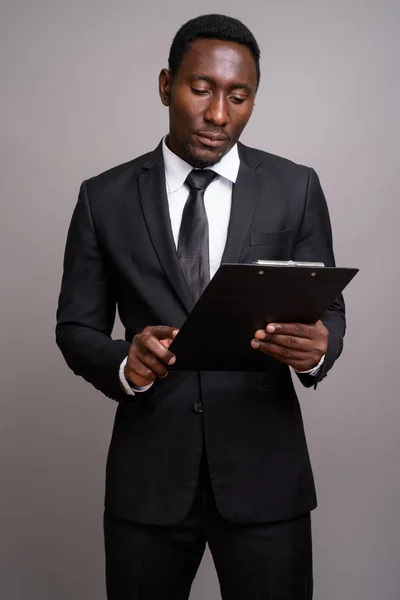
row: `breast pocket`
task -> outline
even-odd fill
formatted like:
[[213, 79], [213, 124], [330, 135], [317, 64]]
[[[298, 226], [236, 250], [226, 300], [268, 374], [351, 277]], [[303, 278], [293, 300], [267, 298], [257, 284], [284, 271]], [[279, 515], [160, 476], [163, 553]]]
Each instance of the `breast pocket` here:
[[249, 263], [259, 260], [290, 260], [290, 231], [281, 231], [269, 232], [251, 231], [248, 240], [248, 244], [244, 250], [242, 257], [244, 262]]

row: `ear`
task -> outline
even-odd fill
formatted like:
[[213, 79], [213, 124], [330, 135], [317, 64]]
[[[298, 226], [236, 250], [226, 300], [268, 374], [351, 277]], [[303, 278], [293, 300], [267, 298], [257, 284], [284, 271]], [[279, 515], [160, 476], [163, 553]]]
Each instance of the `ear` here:
[[165, 68], [161, 70], [159, 77], [159, 94], [162, 102], [164, 106], [169, 106], [170, 104], [171, 77], [171, 72]]

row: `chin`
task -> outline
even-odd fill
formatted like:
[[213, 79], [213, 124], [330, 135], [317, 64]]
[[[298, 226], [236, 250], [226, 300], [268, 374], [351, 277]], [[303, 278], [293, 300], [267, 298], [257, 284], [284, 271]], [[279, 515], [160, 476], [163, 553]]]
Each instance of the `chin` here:
[[214, 165], [221, 160], [222, 157], [228, 152], [229, 148], [215, 152], [210, 151], [200, 152], [194, 150], [190, 143], [185, 148], [185, 153], [187, 162], [193, 166], [193, 167], [203, 169]]

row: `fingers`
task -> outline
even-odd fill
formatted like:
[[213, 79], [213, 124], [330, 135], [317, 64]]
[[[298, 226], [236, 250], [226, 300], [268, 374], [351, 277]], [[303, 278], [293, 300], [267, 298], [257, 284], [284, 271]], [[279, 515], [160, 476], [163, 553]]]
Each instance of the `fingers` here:
[[126, 367], [126, 370], [128, 377], [135, 385], [144, 386], [154, 381], [158, 378], [162, 378], [166, 377], [168, 373], [167, 366], [153, 355], [143, 349], [140, 354], [136, 354], [130, 351]]
[[[265, 332], [256, 332], [255, 339], [260, 342], [262, 342], [265, 346], [272, 345], [281, 347], [285, 351], [292, 350], [300, 352], [308, 352], [314, 349], [318, 349], [314, 341], [306, 338], [296, 337], [293, 335], [269, 334]], [[323, 349], [322, 344], [321, 345], [321, 349]]]
[[273, 358], [291, 366], [297, 370], [301, 371], [310, 369], [318, 363], [320, 359], [315, 357], [317, 353], [291, 348], [270, 342], [261, 342], [257, 340], [253, 340], [251, 345], [255, 348], [257, 348], [264, 353], [269, 355]]
[[138, 360], [132, 361], [128, 360], [127, 364], [125, 367], [124, 373], [127, 380], [131, 382], [136, 386], [141, 387], [147, 386], [153, 382], [157, 377], [155, 373], [145, 365]]
[[322, 346], [328, 337], [328, 330], [320, 320], [314, 325], [309, 325], [297, 323], [272, 323], [267, 325], [266, 329], [257, 330], [254, 337], [259, 340], [272, 340], [276, 343], [295, 348], [305, 348], [310, 347], [309, 340], [314, 348], [320, 341]]
[[254, 338], [251, 343], [252, 347], [258, 349], [274, 358], [283, 362], [291, 366], [297, 370], [308, 370], [314, 367], [320, 360], [322, 356], [326, 353], [328, 340], [328, 330], [321, 321], [314, 325], [310, 325], [295, 323], [277, 323], [269, 324], [265, 330], [257, 330]]
[[255, 335], [255, 339], [267, 343], [272, 343], [276, 345], [282, 346], [289, 349], [304, 350], [313, 346], [313, 340], [304, 337], [300, 337], [293, 334], [285, 333], [287, 334], [279, 333], [283, 330], [277, 328], [273, 334], [268, 332], [269, 325], [266, 330], [260, 330], [256, 331]]
[[174, 354], [169, 351], [169, 347], [178, 332], [177, 328], [166, 326], [152, 326], [146, 328], [140, 333], [135, 336], [132, 341], [125, 370], [125, 377], [138, 386], [145, 386], [152, 382], [158, 378], [165, 378], [168, 374], [168, 366], [172, 365], [176, 360]]
[[175, 357], [172, 352], [169, 351], [169, 347], [179, 330], [176, 328], [165, 326], [151, 326], [145, 328], [141, 333], [134, 337], [133, 344], [137, 345], [137, 350], [136, 354], [143, 363], [150, 366], [155, 363], [152, 357], [156, 357], [161, 363], [172, 365], [175, 361]]
[[179, 329], [172, 327], [168, 326], [164, 326], [150, 326], [145, 328], [142, 333], [148, 332], [159, 340], [164, 339], [169, 339], [172, 341], [177, 334]]
[[168, 347], [160, 340], [155, 337], [151, 334], [145, 335], [140, 339], [139, 358], [146, 364], [154, 364], [152, 359], [154, 357], [163, 363], [170, 365], [174, 363], [176, 359], [173, 353], [169, 349], [169, 343]]
[[258, 348], [269, 353], [279, 354], [279, 356], [286, 359], [293, 357], [299, 359], [306, 354], [313, 350], [314, 346], [310, 340], [305, 340], [301, 338], [297, 338], [290, 336], [272, 336], [267, 334], [262, 340], [258, 337], [252, 341], [252, 345], [254, 348]]
[[313, 339], [315, 335], [315, 331], [316, 325], [309, 325], [297, 323], [269, 323], [265, 330], [258, 330], [261, 332], [267, 332], [271, 334], [276, 334], [278, 333], [282, 335], [298, 337], [298, 338]]

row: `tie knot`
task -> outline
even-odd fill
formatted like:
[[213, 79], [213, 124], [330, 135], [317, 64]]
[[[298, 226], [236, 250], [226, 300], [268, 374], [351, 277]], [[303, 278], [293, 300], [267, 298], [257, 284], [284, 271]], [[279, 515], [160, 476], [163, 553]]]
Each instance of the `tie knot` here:
[[209, 184], [214, 180], [217, 175], [218, 174], [208, 168], [203, 170], [192, 170], [189, 174], [185, 181], [186, 185], [191, 189], [200, 189], [205, 191]]

